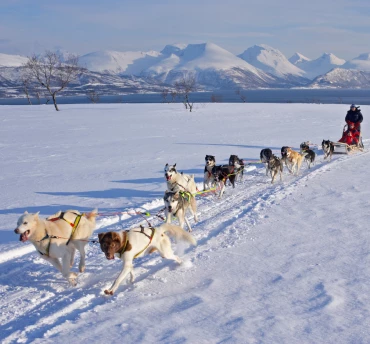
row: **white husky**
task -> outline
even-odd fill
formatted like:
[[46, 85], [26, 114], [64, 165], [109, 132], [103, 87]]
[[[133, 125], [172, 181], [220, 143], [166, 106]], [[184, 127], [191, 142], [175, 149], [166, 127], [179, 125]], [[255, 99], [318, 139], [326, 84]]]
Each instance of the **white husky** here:
[[[50, 263], [61, 272], [71, 285], [75, 286], [77, 283], [76, 279], [77, 274], [69, 271], [74, 261], [74, 257], [76, 249], [80, 252], [79, 272], [85, 271], [85, 246], [95, 227], [95, 218], [97, 214], [97, 209], [86, 215], [74, 210], [69, 210], [65, 212], [59, 212], [54, 215], [44, 219], [39, 218], [39, 213], [31, 214], [26, 211], [18, 220], [15, 233], [20, 235], [20, 241], [25, 242], [29, 240], [40, 254], [41, 257]], [[63, 259], [61, 265], [59, 258]]]
[[176, 169], [176, 164], [172, 165], [166, 164], [164, 169], [166, 181], [167, 181], [167, 185], [168, 191], [185, 191], [189, 192], [193, 194], [197, 192], [197, 189], [194, 178], [194, 175], [189, 175], [181, 173], [179, 173]]

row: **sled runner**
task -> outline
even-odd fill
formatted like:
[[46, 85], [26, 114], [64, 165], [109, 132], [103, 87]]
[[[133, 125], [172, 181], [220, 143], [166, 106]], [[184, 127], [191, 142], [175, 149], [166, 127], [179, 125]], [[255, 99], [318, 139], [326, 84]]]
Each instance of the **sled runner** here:
[[[334, 151], [333, 154], [348, 154], [357, 151], [363, 151], [364, 147], [362, 139], [362, 135], [361, 130], [358, 130], [358, 137], [355, 138], [359, 141], [356, 143], [352, 142], [354, 143], [350, 144], [345, 142], [333, 142], [334, 147]], [[346, 136], [349, 131], [348, 125], [346, 124], [343, 129], [343, 134], [341, 140], [345, 139]], [[355, 141], [355, 139], [352, 140]]]

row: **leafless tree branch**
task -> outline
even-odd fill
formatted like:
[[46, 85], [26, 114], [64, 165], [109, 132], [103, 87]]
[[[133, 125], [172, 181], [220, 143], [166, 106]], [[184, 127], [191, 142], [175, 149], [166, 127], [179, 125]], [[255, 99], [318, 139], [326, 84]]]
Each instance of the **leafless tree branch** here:
[[62, 62], [62, 58], [58, 53], [50, 51], [46, 51], [44, 55], [40, 56], [36, 55], [29, 57], [24, 67], [27, 72], [31, 77], [31, 78], [48, 91], [53, 100], [55, 108], [58, 112], [59, 110], [56, 100], [56, 95], [66, 87], [68, 86], [70, 82], [77, 78], [78, 75], [82, 74], [84, 70], [78, 67], [78, 56], [74, 55], [68, 56], [65, 63]]

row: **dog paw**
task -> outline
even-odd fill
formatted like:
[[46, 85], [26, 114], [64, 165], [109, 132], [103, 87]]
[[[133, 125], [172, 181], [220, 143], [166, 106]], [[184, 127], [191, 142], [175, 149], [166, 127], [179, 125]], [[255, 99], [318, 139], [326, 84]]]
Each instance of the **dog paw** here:
[[104, 290], [104, 293], [107, 295], [113, 295], [113, 291], [111, 290]]
[[85, 266], [79, 266], [79, 270], [82, 274], [85, 270]]

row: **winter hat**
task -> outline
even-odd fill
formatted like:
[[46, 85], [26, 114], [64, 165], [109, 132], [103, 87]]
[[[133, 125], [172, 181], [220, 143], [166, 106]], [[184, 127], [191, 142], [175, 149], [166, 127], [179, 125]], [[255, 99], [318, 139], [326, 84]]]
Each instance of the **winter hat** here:
[[356, 108], [356, 105], [355, 104], [351, 104], [350, 108]]

